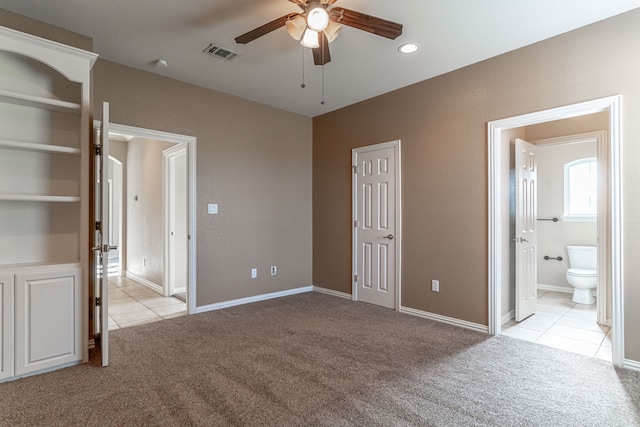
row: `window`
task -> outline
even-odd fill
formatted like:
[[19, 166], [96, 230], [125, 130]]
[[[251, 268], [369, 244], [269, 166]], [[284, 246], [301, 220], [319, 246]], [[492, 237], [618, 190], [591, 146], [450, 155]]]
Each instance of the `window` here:
[[597, 214], [597, 158], [584, 158], [565, 164], [565, 219], [577, 221], [595, 221]]

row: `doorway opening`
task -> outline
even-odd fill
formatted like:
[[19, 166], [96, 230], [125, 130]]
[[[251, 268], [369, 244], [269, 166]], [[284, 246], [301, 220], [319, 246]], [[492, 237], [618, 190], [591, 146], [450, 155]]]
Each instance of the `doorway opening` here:
[[[114, 173], [110, 177], [113, 194], [109, 212], [110, 234], [119, 241], [119, 251], [110, 254], [109, 301], [109, 330], [170, 318], [195, 312], [195, 138], [111, 123], [109, 128], [110, 168]], [[122, 164], [122, 176], [118, 179], [118, 163]]]
[[513, 225], [510, 201], [511, 182], [510, 171], [510, 133], [519, 128], [572, 118], [576, 118], [599, 113], [605, 113], [609, 131], [606, 138], [605, 151], [602, 157], [605, 163], [609, 180], [607, 185], [606, 218], [602, 222], [607, 238], [597, 246], [605, 248], [600, 251], [603, 261], [604, 276], [611, 294], [611, 322], [612, 361], [615, 366], [622, 367], [624, 345], [623, 322], [621, 202], [620, 139], [620, 97], [616, 96], [491, 122], [488, 126], [489, 152], [489, 332], [494, 335], [501, 333], [502, 326], [509, 318], [510, 308], [509, 304], [510, 272], [514, 263], [514, 249], [511, 241], [510, 230]]

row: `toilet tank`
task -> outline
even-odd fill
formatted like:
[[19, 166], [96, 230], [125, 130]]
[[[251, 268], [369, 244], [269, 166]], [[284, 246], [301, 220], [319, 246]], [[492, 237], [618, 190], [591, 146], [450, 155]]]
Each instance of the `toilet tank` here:
[[567, 246], [567, 250], [569, 259], [569, 264], [570, 268], [575, 268], [597, 270], [597, 246]]

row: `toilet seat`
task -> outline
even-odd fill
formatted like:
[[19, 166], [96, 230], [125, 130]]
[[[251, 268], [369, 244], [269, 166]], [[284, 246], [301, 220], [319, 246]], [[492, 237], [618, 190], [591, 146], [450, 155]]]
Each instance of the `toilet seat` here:
[[569, 268], [567, 271], [567, 275], [570, 275], [576, 277], [597, 277], [597, 270], [588, 269], [574, 268]]

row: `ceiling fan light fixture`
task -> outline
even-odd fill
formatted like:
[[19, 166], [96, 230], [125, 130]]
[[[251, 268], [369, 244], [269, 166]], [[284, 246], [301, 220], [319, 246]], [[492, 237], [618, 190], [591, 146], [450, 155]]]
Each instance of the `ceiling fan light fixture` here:
[[341, 25], [336, 23], [333, 21], [329, 21], [329, 22], [327, 26], [324, 31], [325, 36], [326, 35], [328, 42], [329, 43], [333, 42], [337, 37], [339, 34], [342, 27]]
[[296, 41], [300, 41], [306, 28], [307, 28], [307, 24], [305, 19], [302, 15], [298, 15], [293, 18], [286, 21], [285, 26], [289, 35]]
[[320, 2], [315, 2], [319, 4], [309, 7], [307, 14], [307, 26], [312, 30], [318, 32], [325, 30], [330, 22], [329, 15], [325, 8], [321, 6]]
[[301, 41], [301, 43], [304, 47], [311, 48], [316, 48], [320, 47], [319, 42], [318, 32], [307, 28], [305, 31]]

